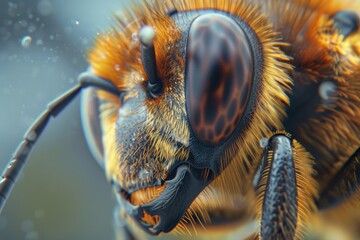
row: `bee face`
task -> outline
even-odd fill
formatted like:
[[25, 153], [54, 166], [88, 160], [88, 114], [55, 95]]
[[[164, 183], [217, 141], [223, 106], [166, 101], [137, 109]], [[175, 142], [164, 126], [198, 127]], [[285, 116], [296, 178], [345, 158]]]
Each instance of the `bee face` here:
[[[186, 214], [193, 211], [204, 219], [208, 219], [216, 212], [220, 205], [228, 205], [230, 209], [237, 209], [236, 203], [230, 199], [246, 190], [251, 182], [248, 178], [250, 162], [247, 156], [254, 149], [260, 134], [268, 134], [270, 124], [278, 127], [279, 121], [261, 121], [255, 126], [253, 119], [263, 118], [266, 114], [264, 110], [254, 114], [255, 106], [262, 102], [261, 107], [273, 99], [285, 99], [280, 104], [269, 109], [268, 113], [275, 119], [281, 118], [286, 100], [285, 91], [288, 83], [285, 72], [289, 65], [277, 61], [277, 57], [287, 59], [270, 40], [274, 37], [265, 30], [270, 27], [262, 16], [253, 16], [245, 11], [252, 9], [250, 5], [242, 6], [238, 4], [238, 12], [230, 14], [228, 9], [210, 10], [212, 6], [201, 6], [193, 12], [190, 4], [181, 12], [167, 15], [165, 9], [161, 10], [159, 15], [148, 15], [145, 9], [152, 9], [147, 7], [139, 12], [140, 20], [123, 23], [125, 27], [122, 33], [111, 32], [106, 36], [100, 37], [96, 46], [90, 54], [90, 62], [96, 75], [109, 79], [123, 91], [122, 101], [99, 94], [99, 98], [106, 104], [112, 105], [113, 110], [103, 112], [101, 116], [104, 144], [105, 166], [107, 175], [116, 186], [120, 201], [128, 212], [145, 230], [149, 230], [148, 224], [153, 225], [151, 231], [156, 234], [171, 231]], [[142, 29], [144, 24], [154, 27], [156, 35], [154, 43], [156, 63], [156, 72], [144, 63], [144, 39], [134, 41], [134, 36]], [[149, 87], [158, 78], [161, 83], [161, 91], [154, 94]], [[243, 177], [234, 179], [225, 177], [239, 174], [223, 174], [223, 171], [241, 171]], [[226, 193], [210, 204], [209, 195], [219, 195], [219, 189]], [[266, 74], [272, 68], [281, 69], [272, 77]], [[258, 133], [249, 135], [245, 131], [254, 128]], [[238, 215], [233, 219], [239, 218], [239, 211], [235, 210], [227, 215]], [[267, 53], [261, 50], [260, 44], [267, 46]], [[282, 86], [273, 83], [279, 80], [284, 80]], [[256, 33], [257, 25], [264, 25]], [[204, 197], [198, 196], [205, 188]], [[169, 220], [168, 212], [174, 212]], [[203, 205], [212, 205], [204, 210]], [[267, 97], [259, 99], [262, 93]], [[228, 183], [232, 181], [236, 181], [234, 185]], [[225, 168], [232, 164], [232, 168]], [[239, 158], [236, 162], [231, 160]]]
[[[139, 176], [139, 171], [149, 172], [146, 166], [164, 171], [157, 171], [153, 184], [157, 185], [166, 178], [167, 171], [180, 160], [185, 160], [193, 166], [202, 169], [208, 168], [219, 174], [221, 154], [210, 158], [206, 161], [197, 157], [200, 148], [208, 148], [211, 153], [215, 151], [222, 152], [231, 140], [227, 141], [236, 129], [239, 135], [238, 126], [242, 117], [251, 109], [248, 105], [253, 85], [253, 53], [248, 38], [236, 21], [223, 14], [216, 14], [209, 12], [200, 12], [196, 14], [190, 13], [188, 21], [180, 27], [182, 36], [172, 44], [177, 45], [177, 52], [171, 54], [177, 54], [178, 58], [167, 63], [163, 63], [176, 70], [162, 77], [163, 85], [163, 92], [154, 98], [149, 93], [146, 84], [140, 83], [133, 86], [123, 95], [125, 100], [119, 110], [116, 127], [116, 138], [121, 160], [120, 166], [122, 170], [120, 185], [126, 187], [129, 181], [124, 181], [124, 177], [133, 182], [138, 182], [129, 177], [130, 171], [134, 177]], [[129, 76], [133, 78], [140, 76], [133, 72]], [[193, 156], [189, 160], [189, 150]], [[207, 49], [212, 49], [207, 56]], [[228, 40], [226, 34], [231, 35]], [[176, 154], [183, 154], [180, 158]], [[214, 32], [214, 29], [221, 32]]]
[[115, 168], [120, 171], [114, 176], [114, 180], [118, 181], [122, 188], [129, 193], [145, 188], [162, 185], [169, 174], [170, 169], [173, 165], [188, 159], [189, 131], [186, 123], [186, 115], [184, 111], [184, 93], [182, 84], [175, 80], [164, 85], [163, 94], [156, 99], [151, 98], [145, 86], [140, 84], [135, 86], [125, 95], [123, 104], [119, 110], [116, 122], [116, 145], [119, 150]]
[[[178, 34], [168, 29], [166, 20], [157, 25], [159, 29], [164, 29], [171, 38], [164, 42], [155, 42], [155, 47], [162, 50], [157, 51], [157, 62], [160, 69], [159, 74], [162, 79], [167, 79], [163, 82], [162, 93], [156, 99], [152, 97], [146, 85], [146, 75], [141, 64], [141, 54], [140, 43], [138, 39], [139, 25], [129, 26], [128, 31], [130, 35], [131, 41], [125, 38], [118, 42], [114, 42], [113, 36], [106, 36], [106, 42], [118, 46], [123, 44], [128, 51], [123, 51], [121, 56], [128, 61], [117, 59], [110, 63], [118, 68], [106, 69], [105, 73], [111, 75], [106, 77], [117, 80], [119, 85], [123, 85], [124, 91], [120, 99], [110, 99], [105, 95], [103, 99], [105, 107], [111, 104], [110, 115], [115, 117], [105, 116], [103, 122], [111, 123], [115, 128], [104, 132], [105, 138], [110, 139], [108, 144], [104, 145], [109, 155], [106, 164], [107, 173], [120, 185], [122, 189], [131, 192], [147, 187], [160, 185], [167, 177], [169, 168], [177, 161], [186, 160], [189, 135], [185, 121], [183, 73], [181, 69], [183, 62], [173, 56], [178, 56], [178, 50], [171, 47]], [[94, 61], [99, 58], [109, 62], [108, 55], [114, 54], [101, 48], [92, 53]], [[99, 63], [100, 68], [108, 66]], [[101, 40], [99, 44], [105, 44]]]

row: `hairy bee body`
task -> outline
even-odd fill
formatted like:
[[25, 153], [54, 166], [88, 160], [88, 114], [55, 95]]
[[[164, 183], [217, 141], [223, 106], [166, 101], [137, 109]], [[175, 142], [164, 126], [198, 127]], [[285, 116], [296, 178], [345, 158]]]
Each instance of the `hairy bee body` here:
[[[109, 155], [105, 160], [106, 174], [125, 189], [132, 189], [128, 182], [139, 181], [140, 171], [149, 172], [151, 166], [153, 180], [145, 179], [142, 186], [156, 186], [156, 179], [165, 179], [173, 163], [167, 159], [186, 160], [190, 154], [202, 154], [207, 159], [218, 152], [192, 141], [194, 136], [207, 144], [223, 146], [224, 140], [232, 142], [220, 150], [225, 156], [223, 160], [232, 162], [221, 166], [221, 173], [194, 201], [175, 231], [191, 235], [200, 230], [198, 222], [205, 222], [205, 229], [227, 227], [226, 222], [244, 222], [238, 226], [252, 226], [261, 207], [257, 206], [255, 194], [251, 186], [253, 177], [260, 163], [262, 149], [257, 145], [261, 138], [270, 136], [273, 130], [286, 130], [304, 146], [306, 150], [299, 149], [298, 155], [306, 159], [300, 159], [298, 171], [304, 171], [297, 195], [299, 202], [298, 208], [300, 221], [296, 224], [305, 227], [317, 213], [316, 202], [330, 181], [360, 144], [356, 136], [360, 129], [358, 124], [359, 110], [359, 41], [358, 23], [350, 30], [336, 19], [336, 13], [352, 8], [359, 11], [359, 3], [344, 2], [302, 1], [288, 1], [245, 1], [171, 2], [164, 6], [157, 2], [133, 11], [135, 18], [130, 14], [126, 20], [119, 20], [123, 28], [100, 38], [90, 54], [90, 62], [96, 74], [111, 80], [121, 88], [131, 92], [129, 108], [135, 112], [117, 121], [118, 125], [124, 123], [119, 135], [115, 136], [107, 130], [103, 131], [105, 138], [104, 148]], [[211, 50], [211, 46], [221, 52], [211, 40], [217, 33], [205, 36], [193, 44], [191, 40], [194, 33], [189, 30], [189, 35], [183, 33], [190, 25], [194, 26], [198, 16], [211, 16], [207, 13], [217, 13], [216, 22], [224, 16], [244, 22], [246, 29], [251, 29], [246, 38], [256, 43], [247, 59], [254, 57], [255, 67], [245, 67], [258, 76], [252, 79], [261, 78], [258, 83], [250, 82], [251, 90], [246, 90], [238, 96], [246, 96], [246, 92], [254, 91], [246, 109], [248, 120], [243, 118], [243, 130], [230, 130], [222, 140], [212, 140], [217, 131], [204, 133], [196, 119], [204, 110], [203, 121], [210, 114], [216, 114], [218, 101], [197, 100], [194, 94], [201, 94], [197, 87], [207, 73], [206, 66], [201, 65], [193, 72], [191, 56], [203, 56], [201, 64], [206, 64], [212, 57], [205, 57], [206, 52], [200, 53], [202, 47]], [[164, 94], [155, 99], [148, 98], [140, 85], [146, 78], [139, 60], [139, 42], [129, 37], [144, 24], [154, 26], [156, 31], [155, 49], [159, 74], [164, 84]], [[160, 189], [158, 193], [148, 192], [131, 203], [145, 204], [161, 193]], [[114, 124], [115, 118], [101, 117], [103, 130]], [[126, 143], [113, 156], [114, 147], [115, 139], [125, 139]], [[209, 89], [203, 96], [216, 96], [216, 90]], [[233, 131], [241, 133], [241, 138], [228, 137], [236, 135]], [[247, 79], [245, 72], [237, 78]], [[116, 103], [120, 113], [122, 117], [122, 107]], [[209, 105], [197, 105], [196, 100]], [[138, 149], [135, 154], [128, 146]], [[189, 80], [192, 76], [197, 78], [193, 83]], [[248, 107], [253, 100], [255, 107]], [[129, 176], [122, 174], [128, 169]], [[175, 9], [169, 16], [165, 13]], [[186, 56], [185, 51], [194, 52]], [[242, 50], [242, 58], [247, 54]], [[126, 53], [120, 51], [127, 47]], [[115, 65], [120, 66], [117, 73]], [[147, 140], [139, 142], [139, 138]], [[183, 49], [184, 41], [187, 48]]]
[[360, 1], [289, 0], [165, 1], [155, 0], [134, 5], [116, 17], [116, 25], [109, 31], [100, 35], [89, 53], [90, 73], [111, 83], [116, 89], [111, 91], [94, 88], [83, 90], [82, 115], [86, 138], [94, 156], [104, 169], [107, 179], [111, 182], [120, 207], [115, 211], [119, 240], [131, 236], [137, 239], [245, 239], [259, 236], [264, 239], [291, 239], [316, 238], [327, 239], [332, 233], [341, 234], [342, 239], [358, 239], [360, 222], [359, 157], [360, 135]]

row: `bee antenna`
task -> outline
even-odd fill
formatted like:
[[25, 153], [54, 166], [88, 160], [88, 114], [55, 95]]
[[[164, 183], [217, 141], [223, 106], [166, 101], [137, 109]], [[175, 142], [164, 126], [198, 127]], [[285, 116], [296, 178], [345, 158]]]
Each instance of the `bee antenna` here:
[[153, 27], [149, 26], [143, 26], [139, 32], [139, 38], [141, 43], [142, 59], [142, 63], [146, 74], [148, 79], [148, 88], [150, 93], [152, 97], [156, 97], [160, 93], [162, 89], [162, 83], [158, 75], [154, 45], [155, 33]]
[[121, 93], [114, 84], [110, 81], [106, 79], [100, 77], [90, 72], [83, 72], [85, 73], [81, 73], [78, 78], [78, 81], [82, 88], [85, 88], [89, 86], [98, 88], [118, 96], [122, 95], [121, 94]]
[[113, 83], [106, 79], [97, 76], [92, 73], [89, 72], [81, 74], [78, 79], [78, 84], [72, 88], [50, 103], [48, 105], [44, 112], [35, 120], [24, 136], [22, 141], [19, 145], [10, 161], [6, 167], [0, 178], [0, 214], [10, 194], [12, 189], [16, 182], [23, 168], [26, 164], [29, 155], [33, 147], [43, 131], [46, 128], [47, 124], [52, 117], [56, 117], [78, 94], [83, 89], [89, 87], [95, 87], [114, 94], [120, 97], [120, 92]]

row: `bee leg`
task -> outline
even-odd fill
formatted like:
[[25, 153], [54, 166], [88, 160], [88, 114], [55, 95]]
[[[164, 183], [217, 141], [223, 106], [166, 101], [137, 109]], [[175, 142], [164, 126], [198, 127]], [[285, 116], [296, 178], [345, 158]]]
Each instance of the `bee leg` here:
[[304, 231], [305, 223], [311, 213], [316, 207], [313, 200], [316, 194], [316, 183], [313, 177], [312, 157], [302, 148], [300, 144], [293, 140], [285, 133], [274, 134], [269, 140], [266, 148], [265, 148], [261, 165], [254, 179], [254, 184], [258, 197], [258, 204], [260, 228], [260, 239], [296, 239], [301, 238]]
[[354, 153], [347, 161], [337, 173], [329, 182], [327, 186], [321, 191], [319, 199], [317, 203], [318, 208], [322, 210], [340, 205], [343, 202], [351, 198], [356, 192], [360, 192], [360, 146]]

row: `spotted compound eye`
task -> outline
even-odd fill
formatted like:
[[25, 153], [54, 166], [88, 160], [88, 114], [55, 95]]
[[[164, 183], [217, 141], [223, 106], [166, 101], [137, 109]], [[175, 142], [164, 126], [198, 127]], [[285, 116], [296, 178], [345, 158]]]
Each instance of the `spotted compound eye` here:
[[186, 58], [186, 73], [185, 77], [186, 87], [186, 105], [191, 127], [195, 135], [200, 142], [210, 145], [216, 145], [221, 144], [229, 138], [238, 125], [244, 113], [250, 97], [253, 75], [253, 69], [254, 61], [250, 44], [246, 34], [237, 22], [229, 16], [213, 13], [198, 16], [192, 23], [189, 31]]

